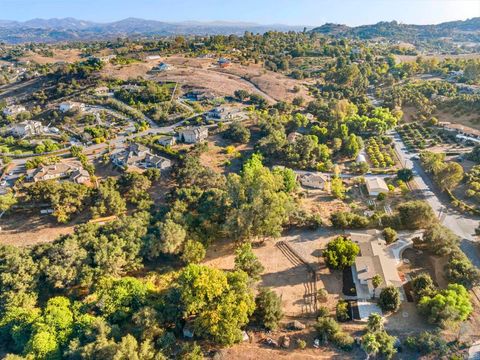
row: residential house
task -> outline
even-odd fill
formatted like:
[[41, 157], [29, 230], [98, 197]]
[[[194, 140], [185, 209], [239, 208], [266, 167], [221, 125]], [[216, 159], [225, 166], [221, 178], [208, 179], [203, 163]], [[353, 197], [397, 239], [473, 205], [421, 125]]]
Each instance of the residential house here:
[[76, 102], [66, 101], [68, 102], [64, 102], [59, 105], [59, 109], [62, 113], [66, 113], [72, 111], [84, 111], [85, 109], [85, 104]]
[[174, 69], [174, 66], [163, 62], [158, 65], [152, 68], [152, 71], [155, 72], [162, 72], [172, 70]]
[[148, 55], [150, 56], [146, 56], [145, 60], [147, 61], [158, 60], [161, 58], [159, 55]]
[[388, 193], [389, 190], [387, 185], [383, 178], [379, 177], [367, 177], [365, 180], [365, 185], [366, 183], [367, 190], [370, 196], [377, 196], [381, 193]]
[[25, 107], [21, 105], [12, 105], [5, 107], [3, 110], [3, 115], [8, 116], [13, 116], [19, 114], [19, 113], [27, 111]]
[[188, 127], [179, 131], [178, 134], [179, 140], [191, 144], [200, 142], [206, 140], [208, 136], [208, 128], [204, 127]]
[[162, 170], [168, 170], [172, 165], [170, 160], [159, 156], [153, 155], [148, 148], [142, 145], [133, 143], [129, 145], [126, 149], [120, 149], [111, 154], [110, 158], [114, 165], [124, 168], [134, 167], [142, 169], [151, 168], [156, 168]]
[[190, 91], [184, 96], [188, 99], [194, 101], [213, 100], [217, 98], [217, 96], [212, 92], [201, 89], [195, 89]]
[[66, 180], [74, 182], [79, 184], [83, 184], [89, 182], [90, 178], [89, 174], [83, 167], [79, 161], [75, 161], [61, 161], [58, 163], [50, 165], [42, 165], [35, 169], [31, 169], [27, 171], [27, 179], [34, 182], [44, 181], [51, 180]]
[[[360, 247], [360, 253], [356, 258], [354, 266], [352, 266], [352, 272], [357, 292], [358, 298], [368, 299], [377, 296], [383, 288], [390, 286], [401, 288], [403, 283], [398, 273], [397, 268], [398, 264], [393, 254], [387, 247], [386, 241], [383, 238], [380, 231], [376, 230], [370, 230], [365, 232], [355, 232], [350, 234], [350, 239]], [[378, 274], [382, 281], [376, 290], [373, 284], [373, 278]]]
[[38, 121], [27, 120], [16, 124], [13, 124], [10, 128], [10, 132], [13, 136], [22, 138], [23, 137], [35, 136], [40, 135], [44, 133], [44, 128], [42, 124]]
[[325, 190], [329, 181], [329, 177], [330, 176], [319, 173], [305, 173], [300, 176], [300, 183], [304, 186], [313, 188], [318, 189]]
[[236, 121], [234, 120], [240, 121], [246, 119], [246, 115], [241, 109], [223, 106], [224, 107], [218, 107], [208, 112], [206, 116], [207, 120], [212, 120], [217, 122], [232, 121]]
[[176, 144], [176, 140], [175, 137], [171, 136], [161, 136], [157, 141], [160, 145], [165, 146], [172, 146]]

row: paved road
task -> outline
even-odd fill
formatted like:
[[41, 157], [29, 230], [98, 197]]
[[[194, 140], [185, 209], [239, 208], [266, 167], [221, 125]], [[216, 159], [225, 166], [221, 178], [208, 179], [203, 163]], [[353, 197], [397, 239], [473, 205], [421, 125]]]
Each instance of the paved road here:
[[475, 229], [479, 224], [478, 218], [460, 213], [451, 207], [449, 200], [444, 194], [440, 194], [438, 190], [421, 166], [416, 154], [409, 153], [397, 132], [392, 134], [394, 141], [395, 147], [401, 159], [403, 166], [413, 170], [414, 176], [414, 181], [421, 194], [433, 209], [439, 218], [442, 224], [446, 226], [462, 239], [461, 244], [461, 248], [475, 266], [480, 267], [480, 259], [478, 239], [475, 235]]

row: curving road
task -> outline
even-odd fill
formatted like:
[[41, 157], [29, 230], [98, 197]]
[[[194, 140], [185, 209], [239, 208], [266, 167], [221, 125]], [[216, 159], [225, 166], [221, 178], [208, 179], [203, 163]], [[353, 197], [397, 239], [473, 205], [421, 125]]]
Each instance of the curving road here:
[[412, 170], [414, 174], [414, 181], [420, 195], [428, 202], [439, 218], [440, 222], [461, 238], [461, 248], [474, 265], [480, 268], [480, 255], [478, 239], [475, 233], [475, 229], [479, 226], [479, 219], [469, 215], [460, 213], [455, 209], [451, 207], [449, 199], [443, 194], [438, 189], [423, 169], [417, 157], [418, 155], [409, 152], [397, 132], [390, 134], [393, 138], [396, 151], [401, 161], [403, 166]]

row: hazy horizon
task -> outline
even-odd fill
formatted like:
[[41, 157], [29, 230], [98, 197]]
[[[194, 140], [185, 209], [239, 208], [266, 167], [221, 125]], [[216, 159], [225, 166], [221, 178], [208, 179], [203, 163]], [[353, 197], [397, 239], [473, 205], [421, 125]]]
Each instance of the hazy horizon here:
[[242, 22], [266, 25], [276, 24], [314, 26], [326, 23], [338, 23], [353, 26], [373, 24], [378, 22], [395, 20], [402, 23], [417, 24], [435, 24], [448, 21], [463, 20], [480, 16], [480, 1], [474, 0], [360, 0], [275, 0], [267, 0], [261, 1], [245, 0], [240, 3], [232, 4], [217, 0], [207, 0], [200, 2], [193, 0], [176, 1], [168, 0], [137, 0], [133, 2], [124, 0], [40, 0], [0, 0], [2, 11], [0, 19], [5, 20], [24, 21], [36, 18], [46, 19], [71, 17], [81, 20], [103, 23], [117, 21], [130, 17], [167, 22]]

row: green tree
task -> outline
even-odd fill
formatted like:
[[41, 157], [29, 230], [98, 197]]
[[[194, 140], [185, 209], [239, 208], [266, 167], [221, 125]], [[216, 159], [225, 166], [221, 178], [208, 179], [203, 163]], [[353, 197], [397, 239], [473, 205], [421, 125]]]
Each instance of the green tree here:
[[392, 286], [384, 287], [381, 292], [379, 297], [378, 304], [383, 311], [388, 312], [394, 312], [398, 310], [401, 302], [400, 297], [400, 292], [396, 287]]
[[359, 254], [360, 250], [357, 244], [356, 244], [347, 238], [340, 236], [331, 241], [327, 244], [327, 248], [323, 251], [323, 255], [326, 263], [329, 268], [341, 270], [352, 265], [355, 261], [356, 256]]
[[252, 247], [250, 242], [245, 242], [239, 245], [235, 251], [235, 270], [241, 270], [247, 273], [249, 277], [255, 280], [259, 280], [261, 274], [264, 270], [264, 267], [253, 252]]
[[248, 276], [243, 272], [234, 272], [226, 273], [220, 270], [198, 265], [191, 264], [183, 269], [178, 280], [178, 286], [181, 307], [184, 319], [192, 319], [192, 325], [197, 336], [208, 338], [222, 345], [230, 345], [241, 340], [242, 336], [241, 328], [248, 323], [249, 316], [253, 313], [255, 306], [254, 298], [248, 283]]
[[412, 279], [411, 283], [413, 290], [414, 296], [417, 301], [424, 297], [429, 297], [433, 296], [436, 292], [435, 286], [431, 277], [428, 273], [420, 273]]
[[383, 281], [383, 278], [378, 274], [376, 274], [372, 279], [372, 285], [374, 289], [374, 293], [373, 291], [374, 297], [373, 295], [374, 299], [376, 294], [376, 289], [380, 286]]
[[101, 184], [97, 190], [95, 205], [91, 209], [92, 213], [94, 217], [98, 217], [112, 215], [120, 215], [126, 212], [126, 202], [124, 198], [120, 193], [118, 189], [117, 181], [113, 178], [109, 178]]
[[0, 195], [0, 213], [8, 211], [12, 206], [16, 205], [17, 201], [17, 200], [13, 192], [7, 192], [6, 194]]
[[38, 278], [38, 268], [36, 263], [31, 256], [30, 249], [26, 248], [16, 247], [8, 245], [0, 245], [0, 287], [2, 290], [0, 293], [0, 314], [8, 307], [33, 307], [36, 300], [36, 290]]
[[190, 263], [197, 264], [201, 262], [205, 258], [206, 252], [205, 248], [201, 242], [193, 240], [188, 240], [185, 244], [181, 258], [185, 263], [190, 264]]
[[397, 212], [398, 210], [400, 220], [402, 224], [405, 228], [414, 230], [419, 229], [425, 228], [436, 221], [436, 217], [431, 207], [426, 202], [419, 200], [404, 202], [397, 207]]
[[332, 340], [334, 335], [340, 332], [340, 327], [339, 325], [333, 318], [329, 317], [320, 317], [315, 324], [315, 328], [319, 336], [324, 342], [327, 340]]
[[160, 223], [158, 227], [159, 229], [159, 238], [152, 239], [150, 244], [149, 249], [147, 256], [151, 258], [159, 257], [160, 253], [171, 254], [179, 254], [181, 251], [185, 241], [186, 237], [186, 232], [182, 225], [179, 224], [170, 219], [166, 219], [166, 220]]
[[426, 316], [429, 322], [444, 326], [450, 322], [457, 322], [466, 320], [473, 310], [469, 294], [465, 287], [459, 284], [449, 284], [447, 288], [438, 292], [432, 296], [425, 296], [420, 299], [418, 305], [420, 312]]
[[103, 315], [108, 318], [113, 322], [118, 322], [126, 320], [143, 306], [145, 302], [147, 294], [147, 286], [139, 280], [131, 277], [125, 277], [120, 279], [108, 278], [101, 279], [95, 289], [95, 294], [98, 300], [97, 306]]
[[476, 286], [480, 283], [480, 272], [471, 262], [465, 255], [464, 253], [459, 250], [457, 250], [450, 258], [448, 262], [445, 267], [445, 275], [450, 282], [460, 284], [469, 289]]
[[368, 318], [367, 327], [367, 331], [370, 332], [376, 332], [383, 331], [384, 329], [383, 319], [381, 315], [377, 313], [371, 313]]
[[387, 244], [393, 243], [393, 242], [397, 240], [398, 236], [397, 232], [392, 228], [388, 227], [385, 227], [383, 231], [383, 235]]
[[442, 190], [451, 190], [455, 188], [460, 182], [463, 179], [464, 175], [463, 167], [459, 164], [455, 162], [448, 162], [442, 165], [435, 173], [434, 176], [436, 182]]
[[282, 229], [282, 225], [288, 220], [288, 216], [294, 207], [292, 196], [285, 192], [283, 180], [281, 176], [272, 172], [262, 164], [260, 156], [255, 154], [245, 164], [242, 172], [240, 176], [236, 174], [230, 174], [227, 179], [227, 191], [230, 210], [227, 216], [226, 230], [236, 239], [247, 239], [256, 236], [280, 236]]
[[334, 197], [338, 199], [344, 199], [346, 190], [340, 177], [333, 177], [331, 181], [331, 192]]
[[413, 178], [413, 171], [410, 169], [404, 168], [397, 170], [397, 178], [402, 181], [404, 182], [408, 182], [412, 180]]
[[457, 248], [460, 240], [458, 236], [454, 234], [451, 230], [444, 226], [438, 223], [435, 223], [427, 228], [424, 232], [423, 237], [420, 241], [414, 241], [415, 246], [426, 249], [432, 252], [437, 255], [442, 255], [442, 256], [450, 254], [453, 250]]
[[225, 137], [235, 142], [244, 143], [248, 143], [250, 139], [250, 132], [248, 128], [246, 128], [244, 124], [240, 122], [236, 121], [233, 121], [229, 126], [225, 132]]
[[254, 316], [257, 320], [261, 324], [267, 329], [272, 330], [276, 330], [283, 315], [281, 305], [281, 300], [279, 296], [273, 291], [268, 288], [261, 288], [259, 293], [255, 299], [256, 307], [254, 314]]
[[350, 320], [349, 307], [349, 305], [347, 301], [343, 300], [339, 300], [337, 303], [336, 308], [336, 316], [338, 321], [343, 322]]

